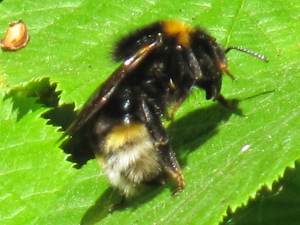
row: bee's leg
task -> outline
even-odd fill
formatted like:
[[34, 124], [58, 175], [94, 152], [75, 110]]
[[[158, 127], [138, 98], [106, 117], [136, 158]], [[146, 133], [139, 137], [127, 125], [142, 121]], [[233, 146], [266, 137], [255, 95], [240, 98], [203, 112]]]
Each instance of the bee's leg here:
[[154, 141], [154, 144], [161, 158], [161, 163], [167, 175], [173, 179], [176, 182], [177, 186], [176, 192], [181, 190], [184, 188], [185, 184], [183, 176], [179, 165], [176, 158], [175, 154], [171, 148], [167, 135], [166, 131], [161, 122], [159, 117], [154, 113], [148, 105], [144, 98], [142, 99], [141, 106], [141, 117]]
[[194, 85], [199, 81], [205, 79], [199, 63], [194, 53], [191, 48], [182, 48], [181, 46], [177, 46], [176, 50], [172, 55], [168, 56], [169, 66], [171, 69], [170, 73], [178, 77], [183, 77], [182, 82], [185, 84], [181, 88], [177, 88], [173, 82], [170, 78], [170, 86], [169, 84], [170, 89], [174, 91], [179, 92], [179, 96], [175, 102], [167, 109], [169, 109], [166, 114], [168, 119], [172, 120], [177, 110], [187, 97], [193, 85]]
[[175, 114], [178, 109], [184, 101], [188, 95], [188, 90], [187, 90], [183, 92], [181, 97], [170, 106], [166, 114], [167, 119], [173, 121]]

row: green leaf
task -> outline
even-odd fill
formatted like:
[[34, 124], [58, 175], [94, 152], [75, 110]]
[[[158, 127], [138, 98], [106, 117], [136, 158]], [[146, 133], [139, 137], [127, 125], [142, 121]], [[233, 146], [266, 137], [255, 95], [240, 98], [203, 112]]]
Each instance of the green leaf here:
[[[86, 174], [82, 175], [81, 171], [74, 171], [70, 164], [66, 163], [64, 159], [65, 155], [57, 146], [57, 140], [61, 135], [56, 128], [46, 125], [46, 121], [39, 116], [46, 110], [42, 108], [28, 113], [17, 122], [16, 121], [17, 117], [16, 113], [12, 113], [12, 106], [9, 101], [1, 102], [1, 111], [0, 115], [6, 115], [6, 118], [1, 118], [0, 131], [1, 144], [0, 149], [1, 154], [0, 163], [0, 181], [1, 185], [0, 190], [0, 224], [77, 224], [85, 210], [80, 199], [84, 199], [84, 204], [91, 205], [97, 196], [107, 186], [103, 183], [103, 179], [99, 180], [99, 173], [94, 164], [89, 164], [85, 169]], [[90, 193], [87, 197], [80, 189]], [[23, 100], [22, 104], [26, 104], [26, 100]], [[76, 201], [73, 201], [74, 196], [76, 196]]]
[[[300, 93], [298, 89], [300, 84], [299, 49], [299, 1], [219, 0], [212, 1], [196, 0], [181, 2], [165, 1], [98, 1], [86, 0], [64, 1], [60, 0], [32, 1], [11, 0], [0, 2], [0, 31], [4, 32], [9, 22], [22, 19], [28, 24], [31, 39], [27, 47], [16, 52], [0, 52], [0, 84], [4, 83], [8, 89], [36, 79], [49, 78], [51, 83], [57, 83], [57, 90], [61, 91], [60, 104], [74, 102], [78, 108], [100, 83], [106, 79], [118, 65], [110, 60], [110, 53], [115, 41], [132, 30], [157, 20], [174, 18], [205, 27], [223, 46], [238, 45], [262, 52], [269, 57], [271, 63], [265, 64], [239, 52], [230, 52], [228, 56], [230, 68], [237, 80], [233, 82], [224, 77], [223, 93], [226, 97], [240, 99], [239, 107], [245, 116], [240, 116], [204, 99], [203, 93], [196, 90], [179, 110], [175, 121], [169, 128], [170, 136], [182, 167], [187, 185], [185, 190], [174, 198], [167, 186], [150, 188], [145, 195], [129, 201], [125, 206], [109, 214], [108, 209], [117, 201], [115, 193], [109, 189], [106, 181], [93, 160], [80, 170], [73, 169], [56, 143], [61, 134], [56, 128], [46, 124], [46, 120], [40, 117], [46, 109], [25, 96], [17, 102], [10, 98], [0, 104], [0, 134], [1, 144], [0, 181], [2, 185], [0, 189], [0, 224], [79, 224], [120, 224], [170, 224], [219, 224], [229, 207], [233, 210], [245, 203], [264, 185], [270, 186], [300, 156], [299, 107]], [[23, 117], [18, 118], [18, 112], [12, 110], [13, 104], [20, 106], [18, 110], [30, 105], [21, 113]]]
[[300, 171], [299, 161], [296, 165], [295, 169], [288, 169], [285, 174], [283, 179], [280, 179], [280, 181], [273, 184], [272, 191], [266, 190], [265, 188], [259, 191], [255, 199], [250, 201], [249, 202], [246, 207], [239, 208], [234, 214], [230, 214], [226, 219], [223, 224], [230, 225], [239, 225], [246, 224], [257, 225], [261, 224], [268, 225], [284, 225], [288, 224], [291, 225], [295, 225], [299, 224], [299, 213], [300, 209], [299, 205], [300, 199], [300, 179], [299, 175]]

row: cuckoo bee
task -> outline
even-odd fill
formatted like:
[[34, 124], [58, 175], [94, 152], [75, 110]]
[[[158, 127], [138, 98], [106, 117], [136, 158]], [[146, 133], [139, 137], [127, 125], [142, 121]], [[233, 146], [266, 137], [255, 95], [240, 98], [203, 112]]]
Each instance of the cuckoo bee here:
[[185, 185], [184, 178], [174, 152], [170, 144], [166, 130], [162, 123], [162, 118], [170, 118], [176, 110], [187, 97], [192, 87], [204, 90], [206, 94], [206, 99], [213, 99], [228, 107], [229, 102], [221, 95], [222, 75], [226, 74], [233, 78], [228, 69], [226, 57], [226, 53], [233, 49], [247, 53], [267, 62], [266, 57], [244, 48], [236, 47], [222, 48], [213, 37], [199, 27], [193, 27], [183, 22], [174, 20], [156, 22], [134, 32], [125, 37], [118, 42], [113, 52], [114, 59], [122, 63], [111, 75], [94, 93], [83, 107], [76, 118], [66, 132], [70, 137], [69, 142], [79, 143], [72, 145], [92, 158], [91, 152], [99, 162], [111, 185], [119, 190], [123, 196], [129, 197], [133, 195], [140, 185], [153, 181], [163, 176], [168, 178], [176, 184], [176, 191], [182, 190]]

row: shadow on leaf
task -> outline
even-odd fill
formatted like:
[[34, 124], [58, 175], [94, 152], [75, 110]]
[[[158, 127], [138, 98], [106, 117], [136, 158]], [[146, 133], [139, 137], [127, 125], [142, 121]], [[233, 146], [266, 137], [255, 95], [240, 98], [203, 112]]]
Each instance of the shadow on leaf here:
[[232, 114], [235, 114], [241, 116], [243, 115], [241, 111], [238, 106], [239, 101], [235, 99], [231, 100], [232, 108], [226, 108], [219, 104], [214, 104], [206, 108], [202, 108], [194, 111], [179, 119], [174, 122], [168, 127], [168, 131], [172, 145], [177, 154], [181, 165], [183, 166], [185, 165], [188, 154], [195, 150], [209, 139], [218, 132], [218, 127], [220, 123], [225, 122], [229, 119]]
[[156, 186], [154, 189], [152, 185], [144, 186], [140, 193], [132, 199], [128, 199], [126, 200], [121, 196], [118, 191], [110, 187], [103, 193], [101, 195], [96, 201], [84, 214], [80, 222], [80, 225], [93, 225], [99, 222], [104, 219], [108, 215], [118, 211], [129, 210], [133, 211], [143, 204], [147, 202], [158, 194], [162, 191], [164, 187], [160, 186]]

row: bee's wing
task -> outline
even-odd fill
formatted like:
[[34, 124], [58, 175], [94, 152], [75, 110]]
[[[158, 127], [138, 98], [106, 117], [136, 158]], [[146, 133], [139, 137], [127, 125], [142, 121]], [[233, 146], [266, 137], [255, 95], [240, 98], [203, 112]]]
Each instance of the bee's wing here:
[[67, 134], [72, 135], [88, 122], [91, 118], [93, 116], [101, 109], [110, 98], [118, 87], [121, 82], [127, 75], [131, 71], [136, 68], [149, 53], [160, 46], [162, 41], [159, 33], [157, 40], [150, 44], [144, 47], [138, 51], [131, 57], [124, 62], [110, 77], [105, 83], [98, 88], [96, 90], [80, 111], [76, 119], [75, 119], [67, 130]]

